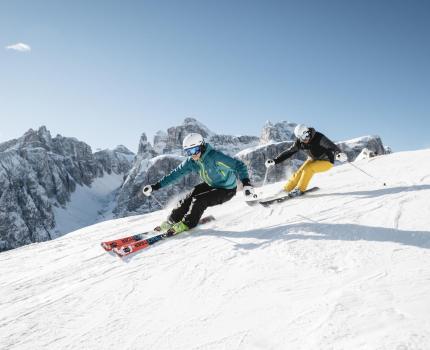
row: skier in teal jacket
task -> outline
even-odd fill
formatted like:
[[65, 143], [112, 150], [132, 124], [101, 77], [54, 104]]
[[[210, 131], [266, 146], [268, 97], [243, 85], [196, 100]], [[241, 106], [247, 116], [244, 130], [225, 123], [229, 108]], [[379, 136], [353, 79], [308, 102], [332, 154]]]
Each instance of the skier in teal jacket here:
[[203, 137], [199, 134], [193, 133], [186, 136], [183, 142], [183, 148], [185, 153], [188, 157], [175, 169], [156, 183], [151, 185], [146, 185], [143, 189], [143, 193], [148, 196], [154, 191], [167, 186], [173, 183], [188, 174], [194, 172], [199, 174], [203, 182], [196, 186], [183, 200], [179, 201], [178, 205], [171, 213], [168, 219], [160, 225], [160, 230], [175, 234], [185, 231], [196, 226], [207, 207], [218, 205], [223, 203], [233, 198], [236, 193], [236, 180], [238, 177], [244, 187], [245, 194], [247, 199], [252, 199], [256, 198], [255, 192], [250, 182], [247, 167], [242, 161], [228, 156], [223, 153], [212, 148], [209, 144], [205, 143]]

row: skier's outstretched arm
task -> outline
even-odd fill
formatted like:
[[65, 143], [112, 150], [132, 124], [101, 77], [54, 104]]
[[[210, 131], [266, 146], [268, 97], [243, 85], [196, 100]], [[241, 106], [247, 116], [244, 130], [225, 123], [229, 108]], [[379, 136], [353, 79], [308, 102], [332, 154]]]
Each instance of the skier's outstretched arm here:
[[273, 160], [275, 164], [281, 163], [282, 162], [289, 158], [300, 150], [299, 144], [299, 140], [295, 140], [297, 141], [289, 148], [281, 153], [275, 158]]
[[193, 171], [193, 169], [189, 159], [186, 159], [176, 168], [170, 172], [170, 173], [154, 184], [144, 186], [142, 190], [144, 195], [150, 196], [152, 192], [157, 190], [179, 180], [180, 178]]

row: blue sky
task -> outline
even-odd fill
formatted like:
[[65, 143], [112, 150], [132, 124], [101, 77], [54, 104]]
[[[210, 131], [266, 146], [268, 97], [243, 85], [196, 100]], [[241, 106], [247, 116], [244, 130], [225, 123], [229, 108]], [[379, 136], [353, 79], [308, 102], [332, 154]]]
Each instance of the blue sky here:
[[[180, 124], [186, 116], [195, 117], [217, 133], [259, 135], [264, 122], [286, 120], [310, 124], [337, 141], [368, 134], [379, 134], [395, 151], [430, 147], [430, 2], [417, 0], [409, 1], [330, 1], [209, 1], [203, 0], [159, 1], [1, 0], [0, 7], [0, 142], [19, 136], [28, 129], [46, 125], [54, 135], [74, 136], [90, 144], [94, 149], [112, 147], [122, 143], [136, 152], [140, 134], [145, 131], [151, 139], [156, 131]], [[23, 52], [6, 48], [17, 43], [26, 43], [32, 51]]]

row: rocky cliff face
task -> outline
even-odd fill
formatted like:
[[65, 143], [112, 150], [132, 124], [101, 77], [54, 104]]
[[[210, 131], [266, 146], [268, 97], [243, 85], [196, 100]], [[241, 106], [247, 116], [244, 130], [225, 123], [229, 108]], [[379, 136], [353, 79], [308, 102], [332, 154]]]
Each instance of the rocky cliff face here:
[[45, 127], [41, 127], [36, 131], [31, 129], [20, 138], [0, 144], [0, 250], [5, 250], [29, 243], [50, 239], [52, 231], [55, 227], [55, 218], [53, 212], [53, 207], [66, 206], [77, 185], [89, 187], [95, 178], [104, 174], [114, 172], [118, 174], [128, 172], [131, 166], [132, 153], [121, 146], [113, 151], [101, 151], [94, 155], [89, 145], [74, 138], [70, 138], [57, 135], [54, 139]]
[[365, 136], [346, 141], [338, 142], [337, 145], [341, 148], [343, 152], [347, 154], [349, 161], [354, 161], [357, 157], [361, 153], [363, 149], [367, 149], [369, 153], [370, 153], [374, 156], [383, 155], [390, 152], [386, 150], [384, 146], [380, 137], [378, 136]]
[[[50, 200], [49, 199], [49, 189], [45, 189], [40, 183], [36, 173], [32, 168], [31, 164], [24, 159], [15, 151], [6, 151], [0, 153], [0, 251], [9, 249], [34, 242], [50, 239], [50, 230], [54, 227], [55, 223]], [[53, 181], [59, 180], [54, 177]]]
[[259, 138], [254, 136], [242, 136], [220, 135], [214, 135], [209, 138], [208, 142], [214, 147], [214, 148], [232, 156], [243, 150], [251, 147], [255, 147], [259, 142]]
[[112, 150], [107, 149], [100, 151], [94, 153], [94, 158], [97, 165], [97, 177], [100, 177], [104, 175], [104, 173], [111, 174], [113, 173], [118, 174], [127, 174], [131, 168], [135, 158], [135, 154], [122, 145], [121, 145]]
[[260, 143], [263, 144], [293, 140], [294, 138], [294, 129], [297, 124], [286, 121], [283, 121], [273, 124], [268, 120], [263, 127], [260, 138]]

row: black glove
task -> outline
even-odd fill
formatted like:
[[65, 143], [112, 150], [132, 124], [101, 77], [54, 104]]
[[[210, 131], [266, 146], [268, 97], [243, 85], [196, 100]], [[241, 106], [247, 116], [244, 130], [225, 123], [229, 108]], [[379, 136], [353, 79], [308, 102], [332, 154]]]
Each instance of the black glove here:
[[152, 185], [151, 186], [153, 191], [159, 190], [161, 187], [161, 186], [159, 182], [156, 183]]
[[247, 186], [251, 186], [252, 188], [251, 182], [250, 184], [250, 179], [248, 178], [246, 178], [242, 180], [241, 181], [244, 187]]
[[242, 180], [243, 188], [246, 200], [256, 200], [258, 197], [249, 179], [247, 178]]

